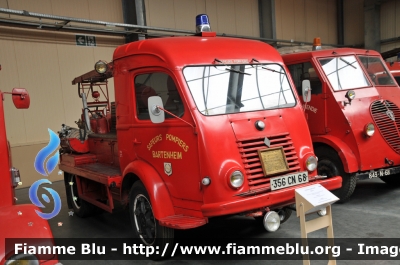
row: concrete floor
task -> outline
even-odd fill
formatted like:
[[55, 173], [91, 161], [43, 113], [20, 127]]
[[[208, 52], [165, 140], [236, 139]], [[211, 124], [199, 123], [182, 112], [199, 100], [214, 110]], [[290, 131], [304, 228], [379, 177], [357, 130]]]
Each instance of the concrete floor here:
[[[332, 205], [333, 217], [333, 225], [335, 238], [380, 238], [384, 239], [391, 238], [400, 238], [399, 222], [400, 218], [400, 188], [390, 187], [379, 179], [359, 181], [355, 191], [350, 201], [344, 204], [336, 204]], [[49, 222], [55, 238], [129, 238], [132, 234], [128, 210], [119, 208], [112, 214], [105, 212], [96, 216], [82, 219], [76, 216], [69, 216], [63, 182], [59, 181], [54, 183], [50, 186], [59, 193], [62, 201], [62, 208], [60, 213]], [[208, 225], [195, 229], [177, 232], [176, 236], [181, 236], [193, 238], [210, 234], [214, 237], [228, 238], [234, 235], [237, 239], [238, 245], [247, 238], [265, 238], [271, 240], [278, 238], [300, 238], [300, 231], [299, 220], [294, 212], [289, 220], [281, 226], [279, 230], [274, 233], [268, 233], [251, 218], [236, 216], [211, 219]], [[150, 260], [141, 261], [109, 260], [88, 261], [64, 260], [59, 261], [65, 265], [94, 264], [98, 265], [113, 264], [200, 264], [245, 264], [249, 263], [256, 264], [302, 264], [302, 261], [241, 260], [225, 261], [201, 260], [182, 260], [176, 258], [154, 262]], [[360, 264], [364, 265], [371, 264], [400, 264], [400, 260], [392, 261], [387, 260], [379, 261], [346, 261], [338, 260], [336, 264]], [[19, 203], [30, 203], [28, 194], [29, 188], [16, 190], [16, 195]], [[312, 233], [310, 237], [325, 238], [327, 230], [323, 229]], [[327, 264], [327, 261], [311, 261], [311, 264]], [[62, 226], [58, 226], [58, 222], [62, 222]]]

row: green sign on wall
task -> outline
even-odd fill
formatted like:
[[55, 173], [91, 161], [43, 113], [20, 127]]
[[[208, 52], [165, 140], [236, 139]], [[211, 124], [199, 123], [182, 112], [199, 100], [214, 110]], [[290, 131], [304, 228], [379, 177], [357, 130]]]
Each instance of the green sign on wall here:
[[94, 36], [80, 35], [76, 35], [76, 45], [79, 46], [97, 46], [96, 41], [96, 37]]

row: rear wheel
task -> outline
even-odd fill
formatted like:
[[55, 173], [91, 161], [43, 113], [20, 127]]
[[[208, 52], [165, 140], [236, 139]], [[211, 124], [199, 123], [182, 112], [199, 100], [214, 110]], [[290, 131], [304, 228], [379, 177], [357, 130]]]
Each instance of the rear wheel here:
[[[130, 194], [129, 201], [129, 207], [131, 222], [133, 229], [135, 237], [140, 239], [145, 245], [150, 246], [158, 246], [160, 250], [163, 250], [167, 243], [171, 246], [167, 249], [172, 250], [172, 246], [174, 235], [174, 229], [173, 229], [159, 225], [159, 221], [155, 219], [153, 212], [152, 207], [149, 196], [145, 188], [141, 182], [138, 181], [133, 184]], [[150, 258], [156, 259], [160, 258], [160, 255], [154, 255]]]
[[318, 158], [318, 175], [325, 175], [329, 178], [335, 176], [342, 176], [342, 187], [331, 192], [341, 200], [338, 202], [343, 203], [349, 200], [350, 197], [354, 191], [356, 186], [357, 176], [353, 173], [346, 173], [344, 170], [343, 165], [336, 151], [330, 148], [326, 147], [316, 147], [315, 150], [316, 155]]
[[91, 216], [101, 212], [101, 209], [94, 205], [80, 198], [79, 199], [76, 179], [76, 175], [72, 174], [69, 174], [65, 177], [67, 177], [67, 198], [72, 206], [74, 212], [77, 216], [82, 217], [82, 218]]

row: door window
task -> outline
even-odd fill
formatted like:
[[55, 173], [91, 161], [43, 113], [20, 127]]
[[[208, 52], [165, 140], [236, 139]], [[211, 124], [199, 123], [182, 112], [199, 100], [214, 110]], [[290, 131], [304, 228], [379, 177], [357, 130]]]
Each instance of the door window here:
[[310, 81], [311, 89], [311, 93], [312, 95], [316, 95], [322, 93], [322, 83], [319, 78], [314, 68], [310, 62], [305, 62], [303, 63], [302, 63], [290, 65], [288, 67], [292, 77], [295, 84], [298, 95], [302, 95], [302, 81], [304, 80], [308, 80]]
[[[164, 107], [166, 110], [179, 117], [182, 117], [184, 113], [183, 103], [180, 96], [176, 85], [171, 76], [164, 73], [157, 72], [153, 73], [150, 73], [138, 75], [135, 78], [135, 86], [136, 104], [137, 116], [139, 120], [149, 120], [148, 102], [148, 98], [152, 96], [160, 96], [162, 99]], [[165, 118], [168, 119], [175, 118], [175, 117], [165, 112]]]

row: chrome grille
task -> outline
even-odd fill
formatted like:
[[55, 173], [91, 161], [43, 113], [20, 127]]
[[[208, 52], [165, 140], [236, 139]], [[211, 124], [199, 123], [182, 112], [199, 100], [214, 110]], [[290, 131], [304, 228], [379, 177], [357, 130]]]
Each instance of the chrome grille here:
[[400, 139], [399, 135], [400, 121], [400, 110], [394, 103], [387, 100], [383, 100], [381, 101], [376, 101], [372, 103], [371, 108], [371, 114], [376, 125], [380, 132], [382, 136], [388, 144], [395, 152], [400, 153]]
[[[264, 137], [260, 138], [256, 138], [243, 140], [238, 141], [238, 145], [241, 156], [245, 167], [245, 171], [248, 181], [251, 190], [260, 190], [264, 189], [269, 188], [270, 178], [272, 176], [265, 177], [263, 171], [260, 159], [257, 150], [264, 149], [268, 148], [264, 142]], [[298, 171], [300, 168], [298, 158], [291, 138], [289, 133], [283, 133], [278, 135], [266, 136], [270, 141], [270, 148], [279, 147], [283, 147], [284, 152], [289, 166], [289, 170], [283, 174], [287, 174]]]

